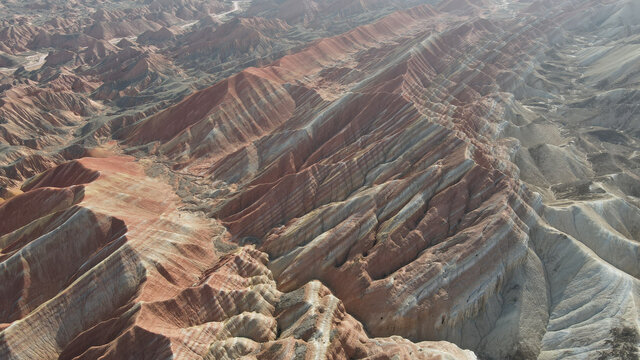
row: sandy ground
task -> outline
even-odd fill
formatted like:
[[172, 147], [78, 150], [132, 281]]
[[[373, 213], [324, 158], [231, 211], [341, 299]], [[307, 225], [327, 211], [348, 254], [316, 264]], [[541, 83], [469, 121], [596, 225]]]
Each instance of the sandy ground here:
[[[236, 12], [241, 9], [240, 5], [241, 1], [233, 1], [233, 6], [232, 10], [231, 10], [217, 14], [213, 13], [208, 14], [214, 16], [223, 21], [225, 17], [230, 14]], [[180, 26], [181, 29], [185, 29], [190, 27], [197, 23], [198, 21], [199, 20], [195, 20], [186, 23]]]
[[18, 65], [18, 66], [7, 68], [0, 67], [0, 73], [6, 74], [10, 74], [16, 71], [20, 66], [24, 66], [27, 71], [35, 70], [41, 67], [45, 62], [46, 56], [47, 58], [48, 53], [39, 52], [24, 56], [18, 55], [17, 54], [16, 58], [25, 60]]

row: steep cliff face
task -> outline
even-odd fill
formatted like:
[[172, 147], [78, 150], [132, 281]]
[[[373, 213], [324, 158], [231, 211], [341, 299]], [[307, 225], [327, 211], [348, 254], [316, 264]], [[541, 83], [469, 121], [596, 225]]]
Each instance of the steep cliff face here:
[[[0, 213], [0, 354], [8, 358], [309, 358], [476, 358], [501, 359], [574, 359], [637, 356], [640, 291], [640, 159], [636, 45], [640, 18], [634, 1], [445, 1], [404, 8], [396, 1], [345, 2], [337, 9], [332, 1], [262, 1], [235, 5], [210, 26], [185, 25], [137, 31], [138, 40], [119, 40], [120, 48], [77, 76], [95, 89], [90, 95], [76, 87], [48, 95], [49, 102], [29, 103], [36, 95], [6, 89], [7, 141], [33, 149], [31, 161], [22, 149], [3, 153], [7, 160]], [[301, 39], [300, 31], [353, 18], [365, 22], [343, 33], [319, 39], [264, 66], [238, 66], [236, 73], [187, 96], [170, 96], [174, 77], [197, 75], [202, 54], [212, 54], [218, 67], [252, 55], [255, 61]], [[27, 132], [45, 125], [42, 143], [25, 143]], [[114, 23], [126, 13], [102, 13], [94, 15], [95, 22]], [[41, 114], [53, 106], [67, 110], [43, 123]], [[127, 92], [146, 99], [144, 107], [122, 100]], [[169, 36], [170, 45], [152, 44], [156, 35]], [[253, 18], [226, 19], [244, 11]], [[35, 71], [32, 78], [44, 79], [43, 71]], [[71, 110], [79, 117], [66, 120]]]

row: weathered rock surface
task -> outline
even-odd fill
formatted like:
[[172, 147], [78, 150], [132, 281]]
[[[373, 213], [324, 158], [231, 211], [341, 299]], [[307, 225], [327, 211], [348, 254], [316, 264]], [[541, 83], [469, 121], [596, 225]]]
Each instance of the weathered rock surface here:
[[638, 356], [640, 284], [640, 137], [637, 46], [640, 22], [637, 4], [630, 0], [526, 1], [289, 1], [259, 0], [226, 3], [156, 1], [131, 11], [124, 6], [42, 26], [46, 34], [23, 18], [2, 23], [32, 39], [23, 43], [7, 29], [0, 41], [20, 62], [20, 51], [55, 46], [41, 69], [17, 69], [0, 86], [1, 139], [0, 272], [0, 357], [21, 359], [166, 358], [452, 358], [518, 359], [634, 358]]
[[[430, 342], [413, 343], [400, 337], [369, 339], [360, 324], [348, 314], [340, 301], [318, 281], [311, 282], [291, 293], [280, 293], [267, 266], [268, 255], [244, 247], [220, 258], [214, 242], [223, 240], [226, 232], [221, 226], [178, 209], [179, 201], [167, 185], [146, 177], [141, 167], [125, 156], [105, 158], [87, 158], [63, 164], [44, 173], [23, 186], [24, 192], [1, 204], [2, 226], [0, 230], [2, 284], [0, 288], [3, 330], [0, 336], [0, 355], [7, 359], [35, 358], [92, 359], [100, 357], [148, 359], [169, 358], [235, 358], [252, 354], [260, 358], [329, 357], [364, 358], [368, 356], [400, 355], [405, 358], [475, 359], [474, 355], [448, 343]], [[37, 330], [38, 344], [24, 341], [24, 336]]]
[[[47, 172], [22, 188], [25, 192], [3, 203], [2, 276], [9, 277], [2, 282], [3, 319], [6, 329], [2, 332], [0, 350], [3, 358], [56, 358], [81, 334], [118, 313], [124, 307], [133, 306], [133, 300], [148, 301], [175, 293], [179, 287], [192, 282], [217, 256], [210, 239], [212, 229], [189, 214], [181, 214], [177, 208], [179, 201], [169, 186], [145, 177], [142, 169], [129, 158], [117, 157], [101, 159], [88, 158], [64, 164]], [[24, 335], [36, 329], [41, 342], [37, 345], [24, 342]], [[143, 195], [158, 194], [148, 199]], [[13, 211], [18, 206], [22, 211]]]

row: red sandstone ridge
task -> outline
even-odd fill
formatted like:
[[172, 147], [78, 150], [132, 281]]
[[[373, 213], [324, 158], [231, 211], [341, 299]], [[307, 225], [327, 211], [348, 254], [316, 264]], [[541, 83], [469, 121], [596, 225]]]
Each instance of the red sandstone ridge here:
[[[147, 301], [166, 298], [178, 293], [180, 287], [189, 286], [199, 274], [216, 261], [216, 252], [210, 240], [214, 228], [206, 225], [205, 221], [177, 209], [179, 201], [167, 185], [146, 178], [141, 167], [125, 156], [99, 159], [87, 158], [61, 165], [23, 186], [24, 194], [15, 196], [0, 206], [4, 215], [1, 241], [3, 276], [9, 276], [19, 270], [22, 282], [3, 281], [0, 296], [7, 306], [3, 306], [3, 323], [11, 324], [3, 331], [1, 351], [3, 358], [41, 358], [44, 350], [48, 359], [56, 357], [82, 333], [118, 314], [122, 307], [133, 306], [136, 299]], [[48, 348], [38, 350], [22, 342], [21, 337], [34, 323], [39, 323], [39, 335], [50, 340]], [[47, 192], [69, 200], [55, 201], [51, 195], [47, 201], [52, 205], [43, 207], [41, 199]], [[67, 303], [80, 301], [87, 305], [67, 307]], [[69, 234], [77, 234], [72, 242], [67, 241]], [[156, 200], [139, 196], [154, 194]], [[64, 328], [65, 336], [55, 335]], [[182, 255], [172, 254], [173, 249], [179, 250]], [[18, 207], [25, 212], [9, 210]], [[126, 323], [120, 329], [125, 332]], [[52, 312], [58, 315], [51, 319]]]
[[235, 19], [225, 24], [213, 27], [205, 27], [194, 32], [186, 36], [178, 54], [179, 57], [193, 56], [196, 54], [207, 54], [207, 56], [226, 58], [234, 54], [251, 53], [257, 56], [267, 54], [273, 46], [276, 41], [274, 38], [290, 30], [290, 26], [285, 22], [280, 20], [271, 20], [260, 18], [243, 18], [241, 19]]
[[638, 116], [640, 60], [637, 43], [640, 15], [633, 0], [519, 1], [477, 0], [310, 0], [306, 1], [256, 0], [52, 1], [45, 2], [4, 2], [0, 4], [0, 176], [0, 359], [541, 359], [633, 359], [638, 356], [640, 285], [640, 126]]
[[[219, 259], [215, 246], [226, 237], [226, 232], [218, 223], [178, 210], [179, 201], [166, 184], [145, 177], [141, 167], [126, 157], [100, 158], [87, 158], [63, 164], [42, 174], [22, 187], [25, 192], [1, 204], [2, 226], [0, 230], [1, 261], [3, 281], [0, 290], [3, 329], [0, 352], [3, 358], [59, 358], [63, 359], [196, 357], [216, 359], [250, 355], [262, 358], [280, 357], [287, 358], [303, 354], [307, 357], [360, 357], [396, 354], [404, 358], [475, 358], [472, 353], [463, 351], [451, 344], [431, 342], [414, 343], [400, 338], [369, 339], [360, 324], [348, 314], [339, 300], [319, 282], [311, 282], [290, 293], [281, 293], [266, 265], [268, 255], [245, 247]], [[48, 346], [35, 348], [27, 345], [21, 336], [35, 325]], [[20, 272], [20, 282], [9, 281], [7, 276]], [[65, 241], [70, 233], [77, 234], [72, 242]], [[138, 343], [134, 350], [127, 346], [132, 342]], [[62, 256], [65, 261], [56, 265]]]
[[[329, 287], [374, 336], [398, 334], [413, 339], [447, 339], [498, 357], [508, 353], [539, 354], [549, 315], [533, 309], [546, 308], [551, 301], [540, 278], [524, 286], [522, 271], [536, 277], [546, 272], [531, 243], [548, 246], [532, 228], [540, 227], [538, 195], [524, 188], [508, 155], [514, 145], [510, 140], [498, 140], [507, 113], [517, 110], [499, 89], [514, 89], [512, 70], [525, 60], [530, 62], [538, 51], [537, 41], [546, 26], [568, 14], [533, 20], [532, 25], [479, 18], [458, 22], [460, 6], [450, 2], [434, 9], [426, 5], [395, 13], [335, 37], [323, 39], [264, 68], [250, 68], [188, 98], [182, 102], [127, 129], [127, 145], [154, 144], [153, 152], [182, 172], [203, 178], [216, 192], [200, 197], [211, 217], [221, 220], [237, 244], [254, 244], [270, 256], [269, 266], [281, 291], [291, 291], [316, 278]], [[520, 317], [506, 319], [482, 309], [501, 309], [507, 283], [521, 290], [516, 297], [535, 295], [514, 304]], [[498, 344], [499, 334], [527, 323], [532, 330]], [[536, 94], [537, 89], [525, 83], [514, 92]], [[477, 3], [476, 8], [499, 12], [503, 10]], [[500, 329], [489, 330], [496, 321], [505, 322]], [[194, 185], [194, 196], [203, 190]], [[475, 328], [481, 322], [488, 330]]]
[[175, 36], [170, 30], [165, 27], [163, 27], [156, 31], [150, 30], [146, 31], [137, 37], [137, 43], [148, 44], [167, 42], [173, 40], [174, 40]]

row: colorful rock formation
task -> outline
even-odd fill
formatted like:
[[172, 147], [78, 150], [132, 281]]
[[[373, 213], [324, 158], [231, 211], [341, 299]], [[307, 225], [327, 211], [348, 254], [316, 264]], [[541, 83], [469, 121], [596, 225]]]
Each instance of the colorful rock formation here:
[[[632, 358], [638, 355], [639, 318], [640, 160], [636, 47], [640, 21], [637, 5], [629, 0], [528, 1], [251, 1], [153, 2], [132, 10], [123, 5], [47, 26], [67, 29], [64, 36], [39, 36], [24, 44], [7, 35], [4, 46], [11, 49], [11, 67], [24, 48], [45, 41], [55, 48], [40, 69], [17, 69], [1, 83], [0, 112], [3, 116], [0, 179], [0, 358], [125, 359], [327, 358], [534, 359]], [[6, 26], [26, 26], [26, 21], [13, 19]]]

